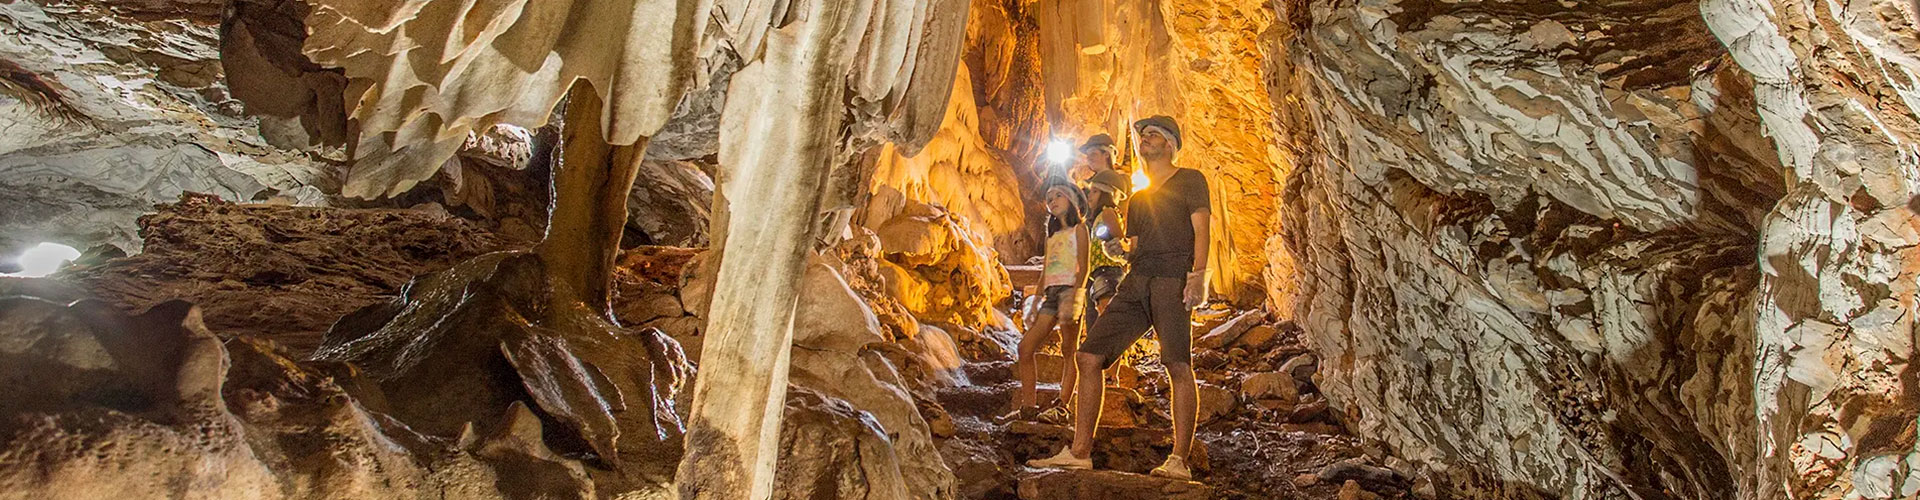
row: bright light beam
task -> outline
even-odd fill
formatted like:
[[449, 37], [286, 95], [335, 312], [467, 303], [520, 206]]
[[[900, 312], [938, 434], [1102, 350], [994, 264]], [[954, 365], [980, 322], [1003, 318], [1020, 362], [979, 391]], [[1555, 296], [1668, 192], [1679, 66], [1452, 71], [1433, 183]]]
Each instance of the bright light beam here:
[[1072, 158], [1073, 152], [1073, 147], [1070, 143], [1060, 140], [1054, 140], [1048, 146], [1045, 153], [1045, 156], [1049, 163], [1058, 165], [1067, 163]]
[[52, 274], [66, 263], [80, 257], [81, 252], [69, 246], [47, 242], [43, 242], [25, 251], [17, 260], [22, 270], [16, 273], [5, 273], [0, 276], [34, 278], [44, 277]]

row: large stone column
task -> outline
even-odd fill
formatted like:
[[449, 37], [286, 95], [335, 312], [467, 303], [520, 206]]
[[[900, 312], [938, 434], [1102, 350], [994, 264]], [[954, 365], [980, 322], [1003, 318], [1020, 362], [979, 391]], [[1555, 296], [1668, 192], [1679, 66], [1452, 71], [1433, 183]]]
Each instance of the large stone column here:
[[815, 0], [793, 8], [801, 20], [767, 31], [764, 52], [733, 77], [721, 129], [722, 198], [728, 215], [721, 241], [721, 258], [693, 400], [686, 453], [676, 478], [681, 499], [763, 499], [771, 497], [779, 428], [788, 377], [794, 311], [826, 179], [837, 156], [844, 115], [842, 98], [849, 48], [845, 36], [862, 2], [847, 0]]

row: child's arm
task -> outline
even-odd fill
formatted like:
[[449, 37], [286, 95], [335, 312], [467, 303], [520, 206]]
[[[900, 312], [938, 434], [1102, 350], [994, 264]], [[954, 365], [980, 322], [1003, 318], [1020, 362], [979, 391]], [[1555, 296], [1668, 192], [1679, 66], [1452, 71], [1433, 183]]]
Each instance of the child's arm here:
[[1076, 249], [1078, 254], [1077, 258], [1074, 260], [1076, 268], [1076, 276], [1085, 276], [1089, 274], [1090, 268], [1092, 241], [1090, 224], [1082, 224], [1075, 229], [1077, 231], [1079, 244]]

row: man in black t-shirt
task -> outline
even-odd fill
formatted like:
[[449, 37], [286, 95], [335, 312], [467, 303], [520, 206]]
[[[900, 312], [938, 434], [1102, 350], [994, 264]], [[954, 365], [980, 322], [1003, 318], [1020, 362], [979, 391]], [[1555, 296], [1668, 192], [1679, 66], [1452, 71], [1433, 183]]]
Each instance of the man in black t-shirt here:
[[1090, 468], [1092, 441], [1104, 395], [1101, 373], [1150, 328], [1157, 332], [1163, 362], [1169, 375], [1175, 435], [1173, 450], [1165, 463], [1151, 472], [1158, 476], [1190, 480], [1191, 472], [1185, 462], [1194, 434], [1197, 406], [1197, 389], [1191, 364], [1191, 337], [1190, 310], [1205, 300], [1205, 272], [1208, 255], [1210, 200], [1206, 177], [1197, 170], [1175, 167], [1172, 161], [1181, 144], [1178, 125], [1168, 116], [1155, 116], [1134, 123], [1136, 148], [1149, 180], [1148, 187], [1127, 200], [1126, 237], [1134, 242], [1127, 258], [1132, 265], [1106, 311], [1089, 330], [1076, 355], [1079, 371], [1073, 443], [1054, 457], [1029, 461], [1035, 467]]

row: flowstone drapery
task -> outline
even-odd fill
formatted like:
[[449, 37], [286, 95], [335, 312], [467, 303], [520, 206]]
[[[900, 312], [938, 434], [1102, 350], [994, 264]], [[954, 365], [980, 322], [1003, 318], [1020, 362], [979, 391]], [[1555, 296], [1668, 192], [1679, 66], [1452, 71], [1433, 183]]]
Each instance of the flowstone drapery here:
[[[460, 404], [503, 404], [524, 388], [545, 415], [565, 425], [578, 446], [627, 479], [655, 482], [666, 478], [659, 460], [627, 465], [629, 445], [652, 443], [642, 455], [677, 447], [681, 427], [668, 400], [679, 382], [672, 350], [654, 350], [648, 366], [593, 354], [569, 355], [568, 347], [626, 341], [608, 311], [609, 279], [626, 214], [626, 200], [648, 142], [721, 50], [746, 64], [733, 78], [722, 120], [720, 195], [715, 235], [723, 254], [702, 356], [706, 374], [695, 386], [687, 451], [680, 489], [684, 498], [764, 498], [771, 494], [772, 459], [783, 406], [792, 312], [805, 260], [818, 230], [828, 174], [865, 148], [886, 141], [909, 153], [923, 147], [941, 123], [956, 68], [967, 3], [960, 1], [851, 0], [798, 2], [629, 0], [612, 2], [499, 0], [474, 2], [317, 0], [306, 8], [303, 52], [313, 64], [273, 64], [295, 81], [329, 81], [298, 76], [337, 67], [347, 78], [343, 121], [326, 116], [329, 106], [259, 106], [300, 119], [326, 140], [328, 124], [346, 123], [354, 162], [341, 194], [364, 197], [396, 195], [434, 174], [472, 132], [503, 123], [537, 128], [566, 97], [547, 235], [530, 251], [490, 255], [417, 281], [399, 301], [359, 312], [335, 327], [319, 357], [370, 364], [384, 386], [449, 384], [423, 367], [506, 361], [519, 373], [522, 387], [467, 379], [461, 387], [493, 395]], [[281, 54], [286, 37], [266, 37], [250, 50], [244, 42], [228, 52], [241, 55]], [[498, 351], [472, 348], [475, 335], [501, 337]], [[283, 33], [285, 29], [230, 29], [234, 33]], [[324, 100], [329, 88], [309, 92]]]

